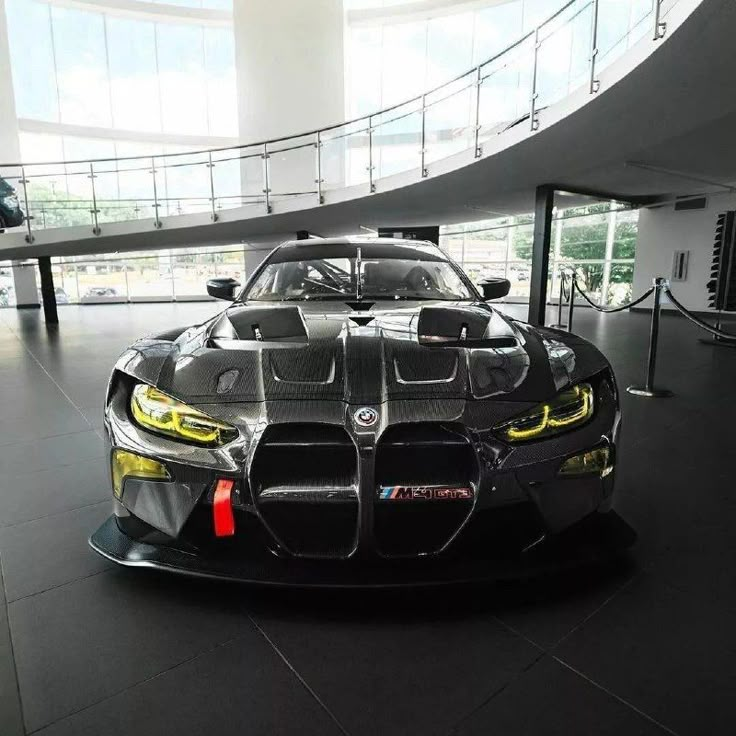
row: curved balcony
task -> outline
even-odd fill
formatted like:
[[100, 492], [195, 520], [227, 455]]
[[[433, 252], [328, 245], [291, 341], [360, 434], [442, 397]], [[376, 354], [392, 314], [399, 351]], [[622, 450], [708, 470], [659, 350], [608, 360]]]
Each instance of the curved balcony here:
[[[627, 6], [626, 18], [618, 10], [622, 5], [604, 0], [570, 0], [540, 25], [500, 53], [453, 80], [402, 103], [349, 122], [285, 138], [223, 148], [156, 156], [0, 165], [0, 173], [16, 188], [26, 215], [24, 225], [0, 235], [0, 253], [7, 258], [60, 253], [51, 245], [65, 243], [64, 254], [213, 243], [280, 235], [307, 228], [327, 234], [370, 223], [379, 204], [384, 225], [394, 218], [413, 220], [469, 220], [480, 216], [469, 210], [487, 169], [469, 175], [470, 167], [516, 149], [516, 161], [525, 144], [600, 97], [645, 60], [701, 4], [701, 0], [653, 0]], [[543, 173], [533, 172], [530, 187], [544, 182]], [[447, 205], [444, 210], [435, 206], [438, 195]], [[465, 171], [464, 179], [447, 175]], [[457, 187], [467, 186], [461, 198]]]

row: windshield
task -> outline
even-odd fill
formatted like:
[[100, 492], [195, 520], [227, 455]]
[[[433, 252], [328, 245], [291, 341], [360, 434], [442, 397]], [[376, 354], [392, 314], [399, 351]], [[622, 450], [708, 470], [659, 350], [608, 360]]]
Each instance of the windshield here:
[[397, 258], [369, 257], [370, 249], [366, 248], [362, 254], [358, 251], [355, 257], [319, 258], [269, 263], [251, 286], [244, 298], [254, 300], [366, 299], [403, 299], [470, 300], [475, 297], [449, 262], [433, 258]]

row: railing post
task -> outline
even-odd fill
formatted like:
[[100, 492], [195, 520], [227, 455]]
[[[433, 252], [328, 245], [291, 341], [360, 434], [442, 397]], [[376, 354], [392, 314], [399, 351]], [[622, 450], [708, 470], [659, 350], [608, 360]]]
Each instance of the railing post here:
[[373, 125], [372, 116], [368, 116], [368, 144], [369, 160], [368, 164], [369, 182], [369, 188], [371, 193], [375, 193], [376, 189], [374, 181], [373, 146]]
[[596, 77], [596, 60], [598, 53], [597, 41], [598, 37], [599, 5], [599, 0], [593, 0], [592, 13], [591, 45], [590, 64], [590, 93], [594, 94], [598, 92], [600, 88], [600, 82]]
[[537, 88], [538, 62], [539, 36], [539, 26], [534, 31], [534, 56], [532, 74], [532, 82], [530, 106], [530, 124], [532, 132], [538, 130], [539, 126], [539, 121], [537, 113], [537, 101], [538, 97]]
[[480, 113], [482, 78], [482, 67], [478, 66], [477, 70], [476, 85], [475, 115], [474, 138], [474, 154], [475, 158], [479, 158], [482, 154], [482, 149], [479, 142], [480, 124]]
[[216, 205], [214, 183], [214, 176], [213, 174], [214, 164], [212, 160], [212, 152], [208, 151], [208, 160], [207, 165], [209, 172], [210, 195], [211, 213], [211, 220], [215, 223], [218, 219], [218, 215], [216, 211]]
[[23, 187], [25, 218], [27, 233], [25, 237], [26, 242], [30, 244], [34, 243], [34, 237], [32, 232], [31, 221], [33, 217], [30, 211], [27, 188], [28, 181], [25, 172], [25, 167], [21, 167], [21, 177], [20, 181]]
[[662, 291], [667, 287], [667, 280], [658, 276], [654, 281], [654, 301], [651, 321], [646, 383], [644, 387], [631, 386], [627, 388], [628, 392], [634, 395], [652, 398], [669, 397], [673, 395], [671, 391], [664, 389], [655, 389], [654, 384], [658, 338]]
[[266, 213], [269, 214], [272, 212], [270, 197], [271, 190], [270, 189], [269, 162], [269, 155], [267, 145], [267, 143], [264, 143], [262, 156], [263, 164], [263, 173], [264, 189], [266, 209]]
[[93, 228], [92, 230], [94, 235], [100, 235], [101, 231], [98, 222], [98, 217], [99, 211], [97, 207], [95, 182], [96, 176], [94, 172], [93, 163], [90, 162], [90, 172], [89, 177], [91, 181], [92, 197], [92, 207], [91, 211], [93, 222]]
[[421, 175], [423, 178], [428, 176], [425, 159], [426, 153], [426, 96], [424, 93], [421, 98], [421, 110], [422, 114], [421, 129]]
[[653, 0], [654, 4], [654, 31], [653, 40], [656, 41], [662, 39], [666, 33], [667, 23], [661, 20], [661, 4], [662, 0]]
[[151, 171], [152, 175], [154, 203], [153, 205], [154, 211], [154, 227], [157, 229], [161, 229], [162, 225], [159, 214], [159, 206], [157, 188], [155, 156], [151, 160], [152, 167]]
[[324, 203], [324, 199], [322, 186], [323, 182], [322, 175], [322, 161], [321, 152], [322, 146], [321, 135], [321, 131], [317, 131], [315, 147], [316, 151], [315, 157], [316, 167], [316, 178], [315, 183], [317, 184], [318, 202], [320, 205]]

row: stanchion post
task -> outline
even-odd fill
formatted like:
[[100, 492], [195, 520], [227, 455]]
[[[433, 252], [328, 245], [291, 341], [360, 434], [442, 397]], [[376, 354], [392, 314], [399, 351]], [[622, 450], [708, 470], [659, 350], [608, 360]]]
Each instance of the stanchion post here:
[[661, 296], [663, 291], [667, 286], [667, 280], [657, 276], [654, 280], [654, 300], [651, 323], [646, 382], [644, 386], [630, 386], [626, 390], [633, 395], [654, 398], [672, 397], [673, 393], [665, 389], [658, 389], [654, 387], [657, 348], [658, 344], [659, 322], [661, 306]]
[[564, 287], [565, 275], [564, 271], [560, 270], [559, 273], [560, 287], [558, 300], [557, 319], [557, 323], [551, 326], [560, 329], [564, 328], [565, 326], [562, 322], [562, 315], [564, 292]]
[[576, 273], [572, 272], [570, 275], [569, 294], [568, 311], [567, 331], [570, 332], [572, 331], [575, 296], [575, 290], [577, 285], [576, 278]]

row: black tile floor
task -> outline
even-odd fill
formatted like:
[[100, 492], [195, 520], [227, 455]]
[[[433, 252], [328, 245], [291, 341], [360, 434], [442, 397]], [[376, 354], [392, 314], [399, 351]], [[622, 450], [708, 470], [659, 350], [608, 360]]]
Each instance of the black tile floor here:
[[[0, 736], [30, 733], [106, 736], [215, 734], [422, 735], [730, 734], [736, 732], [736, 504], [731, 465], [736, 446], [736, 350], [702, 345], [696, 328], [678, 317], [663, 318], [658, 381], [676, 393], [672, 399], [648, 400], [624, 395], [624, 421], [618, 471], [617, 509], [639, 531], [639, 543], [626, 558], [603, 568], [517, 583], [437, 591], [387, 593], [268, 591], [115, 568], [87, 549], [86, 538], [108, 514], [109, 504], [101, 430], [102, 394], [112, 363], [123, 348], [138, 335], [207, 318], [219, 306], [206, 304], [62, 307], [60, 328], [48, 333], [38, 312], [0, 311]], [[649, 317], [642, 314], [601, 315], [578, 309], [575, 329], [599, 345], [612, 360], [622, 387], [643, 379]]]

